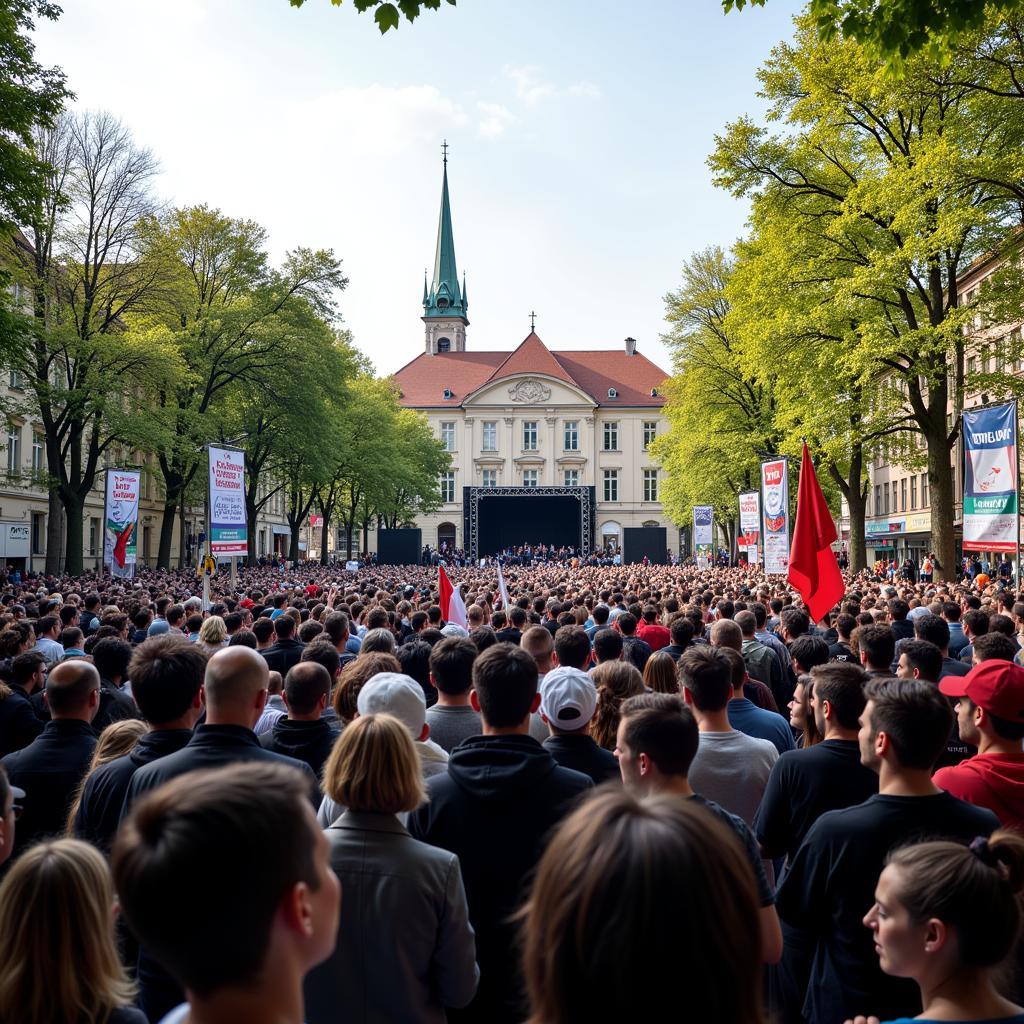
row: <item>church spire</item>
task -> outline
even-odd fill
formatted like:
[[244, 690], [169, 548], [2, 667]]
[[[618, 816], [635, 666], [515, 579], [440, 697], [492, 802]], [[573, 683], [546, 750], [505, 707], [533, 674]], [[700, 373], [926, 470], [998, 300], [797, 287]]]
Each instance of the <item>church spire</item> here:
[[448, 145], [446, 140], [443, 144], [443, 168], [442, 191], [433, 274], [429, 287], [425, 286], [423, 302], [423, 317], [427, 330], [427, 352], [463, 351], [465, 347], [465, 328], [468, 324], [467, 313], [468, 306], [464, 285], [460, 286], [455, 254], [447, 173], [447, 155]]

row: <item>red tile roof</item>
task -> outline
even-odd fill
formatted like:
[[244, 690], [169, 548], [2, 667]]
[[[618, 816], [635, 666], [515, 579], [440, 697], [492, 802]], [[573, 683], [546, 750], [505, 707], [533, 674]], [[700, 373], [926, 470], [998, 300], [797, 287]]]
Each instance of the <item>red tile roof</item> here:
[[[532, 332], [514, 352], [470, 351], [431, 355], [423, 353], [399, 370], [393, 378], [400, 390], [402, 405], [414, 408], [458, 408], [467, 396], [489, 381], [522, 374], [539, 373], [573, 384], [592, 398], [597, 405], [606, 407], [633, 406], [660, 408], [664, 403], [663, 385], [668, 375], [638, 351], [630, 356], [623, 350], [585, 350], [553, 352]], [[618, 399], [608, 399], [608, 391], [612, 386], [618, 391]], [[450, 400], [443, 397], [446, 387], [454, 394]], [[652, 397], [652, 388], [660, 392]]]

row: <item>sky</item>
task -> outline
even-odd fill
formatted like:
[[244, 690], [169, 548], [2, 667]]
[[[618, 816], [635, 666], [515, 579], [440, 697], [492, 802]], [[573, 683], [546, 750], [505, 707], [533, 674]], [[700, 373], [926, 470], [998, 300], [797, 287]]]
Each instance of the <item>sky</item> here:
[[708, 245], [730, 246], [743, 232], [747, 207], [713, 185], [706, 164], [716, 133], [742, 114], [762, 115], [755, 73], [774, 45], [791, 34], [797, 0], [769, 0], [766, 6], [723, 15], [719, 0], [462, 0], [381, 36], [370, 15], [356, 13], [351, 1], [308, 0], [300, 10], [283, 0], [65, 0], [63, 17], [36, 30], [38, 60], [63, 67], [81, 108], [114, 112], [159, 159], [158, 196], [176, 206], [204, 203], [265, 226], [274, 261], [296, 246], [333, 249], [350, 282], [338, 300], [344, 324], [380, 373], [391, 373], [423, 352], [422, 295], [424, 269], [432, 270], [441, 183], [441, 141], [447, 139], [456, 257], [470, 296], [467, 348], [510, 351], [527, 336], [533, 310], [539, 336], [553, 349], [611, 348], [634, 336], [640, 349], [668, 372], [664, 294], [678, 286], [683, 259]]

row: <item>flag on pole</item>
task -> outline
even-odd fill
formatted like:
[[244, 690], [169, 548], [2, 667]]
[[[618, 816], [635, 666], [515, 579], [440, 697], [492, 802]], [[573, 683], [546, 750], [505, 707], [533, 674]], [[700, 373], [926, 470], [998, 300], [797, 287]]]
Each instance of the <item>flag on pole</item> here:
[[510, 606], [510, 601], [505, 581], [503, 575], [502, 566], [500, 561], [498, 561], [498, 588], [502, 603], [503, 610], [507, 611]]
[[813, 622], [818, 623], [843, 596], [845, 588], [832, 546], [837, 537], [834, 521], [817, 480], [806, 443], [804, 443], [798, 490], [796, 519], [788, 567], [788, 580], [802, 596]]
[[465, 605], [460, 593], [451, 583], [443, 566], [439, 566], [439, 599], [442, 615], [446, 622], [451, 622], [466, 628], [468, 623]]

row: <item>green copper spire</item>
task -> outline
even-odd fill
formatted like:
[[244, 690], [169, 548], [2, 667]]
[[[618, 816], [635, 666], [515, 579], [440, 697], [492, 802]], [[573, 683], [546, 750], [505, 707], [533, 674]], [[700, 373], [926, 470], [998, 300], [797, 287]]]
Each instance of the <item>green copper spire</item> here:
[[468, 305], [458, 279], [453, 236], [447, 175], [447, 143], [444, 147], [444, 164], [442, 192], [433, 277], [423, 302], [424, 317], [465, 317]]

